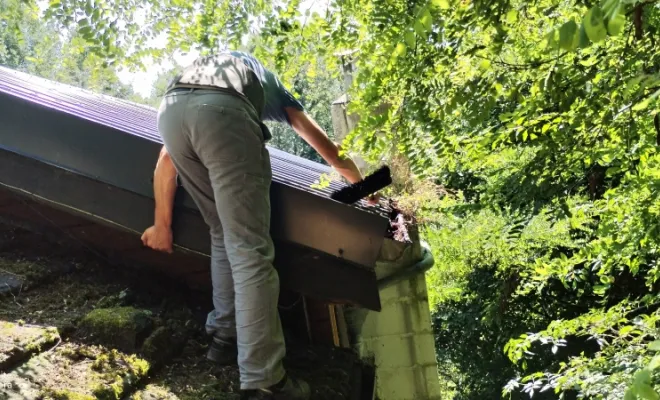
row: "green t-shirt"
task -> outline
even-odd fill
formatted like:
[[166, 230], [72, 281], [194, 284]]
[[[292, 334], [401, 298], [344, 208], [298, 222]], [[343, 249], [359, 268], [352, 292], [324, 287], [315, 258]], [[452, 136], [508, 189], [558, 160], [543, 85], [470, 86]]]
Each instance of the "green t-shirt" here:
[[201, 57], [187, 67], [171, 81], [168, 90], [180, 87], [203, 88], [208, 86], [239, 94], [251, 104], [260, 116], [262, 128], [266, 140], [270, 139], [270, 132], [262, 121], [267, 120], [291, 124], [285, 109], [289, 107], [304, 111], [302, 104], [294, 97], [273, 72], [265, 68], [263, 64], [250, 54], [236, 51], [232, 51]]
[[273, 72], [264, 67], [262, 63], [253, 56], [244, 52], [232, 51], [229, 54], [242, 60], [249, 69], [253, 71], [262, 84], [264, 92], [264, 105], [262, 115], [262, 120], [267, 120], [290, 123], [284, 108], [291, 107], [300, 110], [304, 110], [303, 106], [290, 92]]

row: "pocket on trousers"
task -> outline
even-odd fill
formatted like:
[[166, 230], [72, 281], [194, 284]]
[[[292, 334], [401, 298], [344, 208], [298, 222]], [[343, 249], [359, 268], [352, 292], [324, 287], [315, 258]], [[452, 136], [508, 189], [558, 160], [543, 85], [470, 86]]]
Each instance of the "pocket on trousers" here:
[[201, 105], [198, 109], [195, 126], [194, 139], [199, 153], [205, 154], [216, 162], [244, 163], [249, 160], [253, 151], [251, 141], [248, 136], [247, 121], [248, 115], [244, 110], [224, 107], [217, 105]]

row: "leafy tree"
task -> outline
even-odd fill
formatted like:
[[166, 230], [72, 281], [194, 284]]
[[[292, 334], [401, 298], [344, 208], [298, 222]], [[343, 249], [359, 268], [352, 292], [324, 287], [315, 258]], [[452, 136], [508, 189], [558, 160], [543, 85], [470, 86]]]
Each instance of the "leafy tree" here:
[[77, 35], [68, 35], [61, 33], [55, 24], [41, 19], [36, 5], [16, 0], [0, 0], [0, 64], [49, 79], [126, 99], [139, 100], [130, 86], [121, 83], [114, 68], [106, 67], [103, 59], [92, 49], [86, 41]]
[[[362, 117], [348, 141], [372, 160], [401, 160], [413, 178], [406, 177], [399, 200], [417, 211], [439, 263], [429, 276], [441, 373], [454, 399], [476, 399], [513, 396], [613, 399], [657, 399], [659, 383], [657, 350], [659, 243], [660, 118], [657, 111], [660, 88], [660, 47], [656, 44], [660, 19], [657, 1], [629, 0], [435, 0], [429, 1], [331, 0], [325, 13], [306, 13], [295, 0], [281, 7], [263, 0], [210, 2], [93, 0], [51, 0], [49, 15], [62, 26], [76, 31], [107, 60], [139, 65], [142, 56], [160, 57], [173, 49], [192, 47], [207, 52], [226, 44], [236, 48], [247, 33], [260, 35], [253, 52], [276, 67], [290, 87], [301, 70], [322, 58], [331, 76], [340, 68], [335, 53], [352, 54], [358, 67], [350, 93], [352, 111]], [[162, 49], [150, 48], [148, 39], [165, 33], [168, 45]]]
[[145, 99], [145, 103], [155, 108], [158, 108], [167, 90], [167, 88], [170, 82], [180, 71], [182, 67], [175, 63], [176, 65], [170, 69], [169, 69], [158, 74], [152, 86], [151, 94], [149, 98]]
[[0, 0], [0, 64], [12, 68], [27, 70], [40, 75], [48, 75], [51, 67], [59, 57], [60, 44], [57, 33], [52, 24], [48, 25], [40, 21], [37, 7], [17, 0]]

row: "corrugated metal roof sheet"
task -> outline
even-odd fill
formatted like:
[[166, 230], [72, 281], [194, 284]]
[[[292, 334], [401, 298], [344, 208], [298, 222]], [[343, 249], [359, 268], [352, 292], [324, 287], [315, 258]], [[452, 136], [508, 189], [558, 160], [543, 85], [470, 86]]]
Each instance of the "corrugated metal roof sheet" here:
[[[56, 82], [0, 66], [0, 91], [25, 100], [109, 127], [162, 144], [156, 125], [156, 109], [144, 105]], [[282, 151], [269, 146], [274, 181], [328, 198], [332, 191], [345, 186], [339, 182], [332, 182], [329, 187], [322, 189], [311, 188], [311, 184], [318, 180], [321, 174], [331, 172], [329, 167]]]

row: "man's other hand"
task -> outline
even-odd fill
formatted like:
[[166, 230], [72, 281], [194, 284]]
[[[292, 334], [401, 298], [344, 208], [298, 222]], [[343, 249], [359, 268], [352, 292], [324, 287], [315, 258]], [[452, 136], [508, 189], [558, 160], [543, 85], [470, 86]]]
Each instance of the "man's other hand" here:
[[164, 252], [170, 254], [173, 252], [173, 234], [171, 228], [155, 225], [147, 229], [143, 234], [141, 238], [144, 245], [158, 251]]
[[380, 201], [381, 197], [382, 196], [378, 193], [376, 193], [371, 195], [366, 198], [368, 205], [373, 206], [378, 205]]

